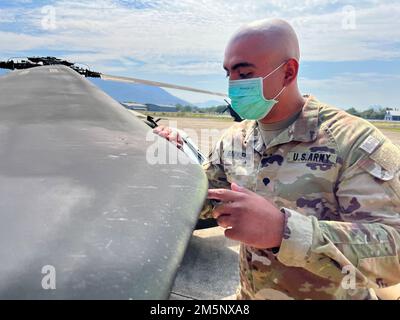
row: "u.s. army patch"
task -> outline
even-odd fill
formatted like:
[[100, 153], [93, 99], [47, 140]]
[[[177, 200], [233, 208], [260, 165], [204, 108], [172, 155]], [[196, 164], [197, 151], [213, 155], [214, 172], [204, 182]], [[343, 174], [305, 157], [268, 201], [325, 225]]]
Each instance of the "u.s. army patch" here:
[[289, 152], [287, 157], [287, 161], [290, 162], [299, 162], [314, 163], [331, 164], [336, 163], [337, 159], [337, 155], [329, 153], [319, 152]]

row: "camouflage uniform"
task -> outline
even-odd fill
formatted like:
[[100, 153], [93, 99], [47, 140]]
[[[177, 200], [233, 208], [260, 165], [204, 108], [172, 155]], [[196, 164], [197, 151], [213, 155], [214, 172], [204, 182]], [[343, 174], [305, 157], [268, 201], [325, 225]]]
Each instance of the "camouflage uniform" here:
[[[242, 244], [240, 250], [240, 290], [239, 299], [376, 299], [375, 289], [390, 286], [400, 282], [400, 182], [399, 178], [400, 162], [400, 149], [389, 141], [382, 133], [368, 122], [348, 114], [342, 110], [321, 103], [311, 96], [307, 97], [307, 101], [297, 120], [285, 129], [266, 146], [261, 138], [255, 121], [244, 121], [233, 126], [224, 134], [210, 155], [209, 161], [203, 165], [211, 188], [230, 188], [230, 183], [235, 182], [271, 200], [285, 214], [285, 230], [279, 251], [268, 249], [261, 250]], [[202, 219], [210, 216], [213, 206], [212, 201], [207, 201], [201, 215]], [[356, 286], [348, 288], [348, 274], [355, 275]]]

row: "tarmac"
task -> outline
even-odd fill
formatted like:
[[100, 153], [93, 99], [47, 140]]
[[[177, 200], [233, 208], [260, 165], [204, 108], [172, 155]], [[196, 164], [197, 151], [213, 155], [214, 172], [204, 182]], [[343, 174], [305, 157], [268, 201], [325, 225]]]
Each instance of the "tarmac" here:
[[239, 243], [229, 239], [224, 236], [224, 229], [217, 227], [194, 231], [193, 235], [181, 265], [177, 274], [170, 298], [172, 300], [228, 300], [237, 298], [235, 294], [239, 283]]

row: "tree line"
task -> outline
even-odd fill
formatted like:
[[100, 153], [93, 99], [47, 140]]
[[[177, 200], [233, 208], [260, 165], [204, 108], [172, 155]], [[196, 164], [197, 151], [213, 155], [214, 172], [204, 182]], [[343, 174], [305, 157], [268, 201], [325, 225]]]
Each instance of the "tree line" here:
[[210, 107], [202, 108], [196, 106], [192, 106], [188, 105], [185, 106], [178, 104], [177, 103], [176, 108], [178, 112], [198, 113], [217, 113], [221, 114], [225, 112], [229, 112], [225, 109], [227, 109], [227, 105], [223, 105]]
[[[350, 114], [366, 119], [371, 119], [382, 120], [385, 118], [386, 110], [390, 110], [392, 109], [382, 107], [378, 109], [370, 108], [361, 112], [353, 107], [345, 110]], [[213, 107], [201, 108], [200, 107], [187, 105], [185, 106], [178, 104], [177, 103], [176, 108], [178, 112], [199, 113], [218, 113], [220, 114], [224, 112], [228, 113], [226, 105], [214, 106]]]
[[384, 108], [380, 108], [377, 110], [373, 108], [368, 109], [363, 111], [359, 111], [354, 108], [351, 108], [346, 110], [347, 113], [366, 119], [371, 119], [382, 120], [385, 118], [386, 110], [390, 110], [392, 109]]

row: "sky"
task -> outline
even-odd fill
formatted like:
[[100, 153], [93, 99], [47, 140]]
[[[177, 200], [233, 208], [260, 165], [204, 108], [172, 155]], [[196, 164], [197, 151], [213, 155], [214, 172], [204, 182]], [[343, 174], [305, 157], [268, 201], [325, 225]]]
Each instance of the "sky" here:
[[[346, 109], [352, 107], [362, 110], [374, 106], [400, 108], [400, 0], [193, 0], [36, 0], [1, 0], [0, 5], [0, 61], [13, 57], [39, 55], [52, 55], [88, 65], [93, 69], [105, 73], [173, 83], [226, 93], [228, 83], [222, 65], [225, 46], [230, 37], [241, 25], [257, 20], [269, 18], [282, 18], [288, 20], [294, 27], [299, 37], [301, 50], [301, 64], [299, 78], [300, 88], [304, 94], [312, 94], [322, 101]], [[211, 96], [175, 91], [169, 91], [190, 102], [201, 102], [217, 99]]]

